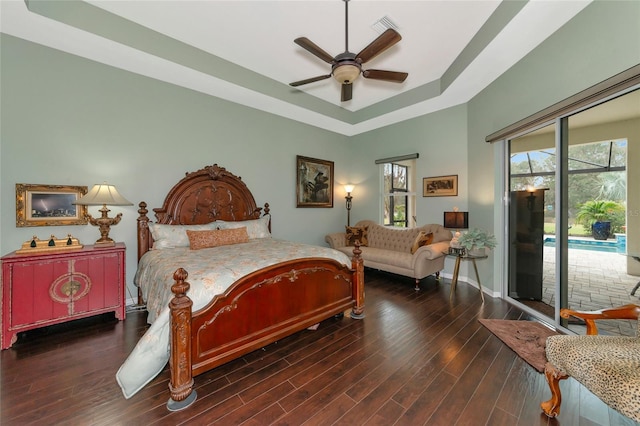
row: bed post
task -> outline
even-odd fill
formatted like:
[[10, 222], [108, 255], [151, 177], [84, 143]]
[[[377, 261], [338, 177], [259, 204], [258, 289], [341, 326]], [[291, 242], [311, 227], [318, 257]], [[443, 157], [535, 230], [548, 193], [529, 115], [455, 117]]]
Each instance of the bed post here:
[[[270, 212], [270, 208], [269, 203], [265, 203], [264, 206], [263, 212], [263, 216], [268, 215]], [[269, 220], [268, 227], [269, 232], [271, 232], [271, 220]]]
[[353, 252], [352, 264], [353, 274], [353, 285], [352, 289], [353, 293], [354, 305], [350, 317], [356, 319], [361, 319], [365, 318], [364, 309], [365, 304], [364, 299], [365, 296], [364, 291], [364, 263], [362, 257], [361, 258], [360, 242], [356, 240]]
[[[148, 210], [146, 209], [147, 205], [146, 202], [143, 201], [139, 203], [139, 211], [138, 209], [139, 216], [137, 219], [137, 238], [138, 262], [140, 259], [148, 249], [149, 245], [149, 232], [148, 225], [149, 219], [147, 216]], [[144, 305], [144, 302], [140, 288], [138, 286], [138, 305], [140, 306]]]
[[148, 227], [149, 219], [147, 216], [148, 210], [146, 209], [147, 205], [146, 202], [143, 201], [139, 203], [139, 211], [138, 209], [139, 216], [137, 219], [137, 232], [138, 254], [138, 260], [148, 251], [149, 245], [149, 231]]
[[191, 351], [191, 323], [192, 315], [191, 310], [193, 303], [186, 294], [190, 287], [189, 283], [185, 281], [189, 275], [186, 270], [179, 268], [175, 272], [173, 277], [175, 281], [171, 288], [174, 295], [173, 299], [169, 302], [170, 314], [170, 358], [169, 362], [171, 374], [169, 386], [171, 396], [167, 403], [167, 410], [172, 411], [178, 411], [188, 407], [196, 400], [197, 395], [193, 387]]

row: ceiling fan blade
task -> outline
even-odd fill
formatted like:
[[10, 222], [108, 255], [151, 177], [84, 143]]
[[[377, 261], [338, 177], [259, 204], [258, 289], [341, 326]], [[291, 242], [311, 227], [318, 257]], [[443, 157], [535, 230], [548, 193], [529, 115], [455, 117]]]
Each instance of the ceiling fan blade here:
[[293, 41], [300, 46], [316, 56], [322, 60], [330, 64], [333, 62], [334, 58], [321, 48], [307, 38], [305, 37], [299, 37]]
[[290, 87], [291, 86], [295, 87], [314, 82], [326, 79], [331, 77], [330, 73], [329, 75], [324, 75], [311, 78], [294, 82], [290, 83]]
[[363, 77], [371, 79], [388, 81], [393, 82], [397, 82], [399, 83], [404, 82], [408, 75], [408, 73], [404, 72], [389, 71], [383, 70], [369, 69], [362, 72]]
[[352, 91], [353, 87], [352, 83], [347, 83], [349, 84], [341, 84], [341, 102], [343, 102], [348, 101], [352, 99]]
[[364, 63], [369, 61], [401, 40], [402, 36], [393, 29], [389, 28], [360, 52], [355, 58], [363, 63]]

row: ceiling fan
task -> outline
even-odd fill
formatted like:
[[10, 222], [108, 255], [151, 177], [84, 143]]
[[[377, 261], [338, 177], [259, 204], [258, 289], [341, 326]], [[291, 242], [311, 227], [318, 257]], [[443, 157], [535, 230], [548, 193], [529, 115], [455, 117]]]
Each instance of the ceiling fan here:
[[364, 78], [402, 83], [407, 77], [409, 73], [401, 72], [371, 69], [363, 70], [362, 65], [380, 54], [401, 40], [400, 34], [393, 29], [389, 28], [361, 51], [357, 54], [350, 52], [348, 48], [348, 0], [344, 0], [345, 4], [345, 51], [333, 57], [306, 37], [295, 38], [294, 42], [317, 57], [331, 65], [331, 74], [323, 75], [290, 83], [294, 87], [330, 78], [332, 75], [341, 85], [341, 102], [352, 100], [353, 81], [361, 74]]

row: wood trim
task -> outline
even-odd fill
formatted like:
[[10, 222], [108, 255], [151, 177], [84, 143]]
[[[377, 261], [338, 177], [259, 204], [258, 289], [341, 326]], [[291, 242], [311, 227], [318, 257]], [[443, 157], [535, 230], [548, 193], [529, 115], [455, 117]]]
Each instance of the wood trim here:
[[640, 65], [636, 65], [616, 75], [536, 113], [487, 136], [484, 141], [490, 143], [506, 139], [513, 135], [521, 133], [539, 126], [555, 119], [559, 117], [564, 116], [636, 85], [640, 84]]

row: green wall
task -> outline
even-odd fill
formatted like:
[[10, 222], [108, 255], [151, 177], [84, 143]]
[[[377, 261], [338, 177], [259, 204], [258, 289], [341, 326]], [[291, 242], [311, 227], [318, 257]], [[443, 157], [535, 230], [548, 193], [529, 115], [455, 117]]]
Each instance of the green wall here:
[[[591, 4], [469, 102], [468, 107], [469, 206], [471, 225], [493, 230], [499, 236], [502, 231], [501, 213], [502, 163], [502, 143], [488, 144], [484, 142], [486, 136], [627, 69], [640, 63], [640, 2], [630, 1], [596, 1]], [[494, 253], [493, 262], [478, 262], [482, 282], [489, 286], [493, 283], [494, 290], [499, 292], [502, 279], [504, 241], [500, 240], [500, 244]]]
[[[295, 184], [296, 154], [335, 162], [335, 181], [344, 184], [351, 162], [347, 137], [107, 66], [2, 34], [1, 41], [1, 163], [0, 248], [3, 255], [15, 250], [34, 235], [44, 239], [53, 234], [61, 238], [71, 233], [84, 244], [92, 244], [99, 236], [98, 228], [90, 226], [15, 227], [15, 183], [93, 186], [104, 181], [114, 184], [135, 206], [111, 209], [113, 214], [124, 212], [121, 223], [112, 228], [110, 237], [127, 244], [127, 280], [130, 290], [137, 264], [135, 233], [138, 203], [144, 200], [151, 207], [159, 207], [170, 187], [188, 172], [216, 163], [241, 177], [254, 194], [259, 206], [267, 202], [271, 205], [273, 235], [278, 238], [324, 245], [324, 234], [342, 228], [346, 221], [342, 188], [335, 189], [335, 208], [298, 209], [295, 200]], [[89, 212], [98, 217], [97, 208], [91, 207]]]
[[[417, 223], [442, 223], [442, 211], [456, 207], [469, 210], [471, 226], [491, 230], [500, 235], [501, 144], [485, 144], [485, 136], [640, 62], [640, 2], [596, 1], [466, 104], [440, 111], [350, 138], [77, 57], [5, 35], [0, 36], [0, 179], [0, 250], [2, 255], [16, 249], [35, 234], [42, 238], [72, 234], [88, 245], [99, 237], [97, 229], [91, 226], [15, 228], [15, 183], [78, 185], [92, 185], [106, 180], [115, 185], [132, 202], [146, 201], [149, 206], [159, 206], [169, 187], [188, 172], [216, 162], [241, 176], [256, 196], [259, 205], [269, 202], [272, 208], [274, 237], [322, 245], [325, 233], [341, 229], [347, 220], [341, 183], [355, 182], [352, 219], [376, 218], [379, 210], [378, 166], [373, 163], [375, 159], [418, 152], [418, 182], [422, 177], [459, 174], [459, 197], [423, 198], [418, 187]], [[334, 209], [296, 209], [295, 204], [295, 155], [301, 155], [335, 161]], [[127, 280], [130, 290], [136, 264], [135, 222], [137, 207], [113, 208], [112, 213], [124, 212], [123, 221], [110, 232], [115, 239], [127, 243]], [[483, 284], [498, 293], [501, 283], [503, 241], [488, 262], [478, 262]], [[445, 272], [453, 269], [448, 262]]]
[[[416, 161], [416, 219], [419, 226], [431, 223], [443, 224], [443, 211], [450, 211], [457, 206], [462, 212], [467, 210], [468, 189], [467, 152], [467, 109], [466, 105], [460, 105], [352, 137], [350, 142], [354, 151], [354, 165], [352, 173], [352, 181], [356, 186], [353, 195], [352, 223], [365, 219], [382, 221], [381, 212], [382, 207], [379, 186], [379, 167], [374, 160], [408, 154], [418, 153], [419, 157]], [[422, 181], [424, 177], [439, 176], [458, 175], [458, 196], [446, 197], [422, 197]], [[451, 278], [454, 264], [453, 259], [446, 259], [443, 276]], [[465, 261], [460, 274], [460, 280], [470, 281]]]
[[[418, 174], [416, 181], [416, 217], [419, 226], [429, 223], [442, 223], [444, 211], [459, 207], [461, 211], [466, 209], [467, 189], [466, 123], [467, 118], [466, 105], [461, 105], [352, 137], [350, 143], [354, 152], [354, 166], [352, 170], [352, 179], [355, 187], [352, 215], [356, 221], [363, 219], [381, 220], [381, 199], [379, 195], [379, 167], [374, 160], [408, 154], [419, 153], [419, 158], [415, 161]], [[422, 197], [422, 177], [458, 175], [458, 197]]]
[[[614, 1], [595, 1], [465, 105], [451, 108], [353, 137], [356, 180], [366, 182], [365, 187], [359, 186], [354, 194], [354, 215], [357, 219], [372, 218], [368, 212], [379, 210], [377, 171], [371, 165], [374, 159], [416, 152], [420, 153], [418, 177], [459, 174], [460, 192], [458, 197], [428, 198], [417, 197], [418, 223], [442, 222], [442, 212], [456, 206], [469, 210], [470, 226], [489, 230], [495, 233], [500, 243], [488, 262], [477, 262], [482, 283], [496, 295], [500, 293], [505, 246], [502, 236], [502, 192], [503, 160], [502, 143], [489, 144], [484, 141], [486, 136], [633, 66], [640, 62], [640, 2]], [[453, 270], [448, 259], [445, 270], [445, 276]], [[464, 265], [461, 274], [473, 278]], [[358, 199], [360, 190], [366, 194], [367, 200]]]

